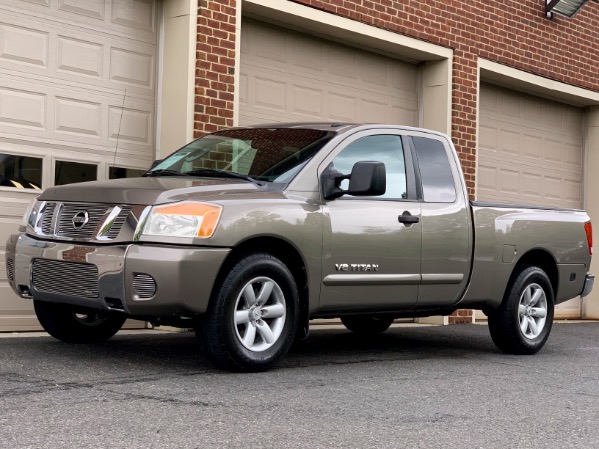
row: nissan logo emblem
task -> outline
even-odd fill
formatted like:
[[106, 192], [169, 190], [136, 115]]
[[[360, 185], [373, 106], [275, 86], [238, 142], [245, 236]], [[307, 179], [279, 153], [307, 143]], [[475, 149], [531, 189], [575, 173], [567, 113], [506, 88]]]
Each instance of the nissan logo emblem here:
[[88, 222], [89, 218], [88, 212], [86, 211], [80, 211], [73, 216], [72, 220], [72, 224], [74, 229], [80, 229]]

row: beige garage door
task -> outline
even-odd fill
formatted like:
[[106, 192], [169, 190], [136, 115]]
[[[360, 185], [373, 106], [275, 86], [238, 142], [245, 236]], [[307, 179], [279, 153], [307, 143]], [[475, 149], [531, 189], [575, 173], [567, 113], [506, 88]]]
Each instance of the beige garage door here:
[[27, 203], [38, 190], [53, 185], [56, 179], [68, 173], [73, 176], [80, 172], [86, 178], [106, 179], [113, 163], [118, 142], [116, 165], [125, 168], [147, 168], [154, 158], [157, 33], [157, 0], [0, 0], [0, 167], [3, 179], [0, 188], [0, 330], [29, 329], [37, 325], [29, 302], [17, 298], [7, 286], [4, 255], [6, 237], [16, 229]]
[[291, 121], [376, 122], [415, 126], [418, 118], [417, 71], [415, 66], [390, 58], [336, 43], [245, 19], [242, 24], [241, 47], [240, 124], [244, 125]]
[[[491, 201], [573, 208], [582, 208], [583, 176], [583, 111], [578, 108], [509, 90], [483, 84], [481, 88], [477, 199]], [[580, 317], [581, 300], [575, 299], [558, 306], [556, 312], [561, 317]]]

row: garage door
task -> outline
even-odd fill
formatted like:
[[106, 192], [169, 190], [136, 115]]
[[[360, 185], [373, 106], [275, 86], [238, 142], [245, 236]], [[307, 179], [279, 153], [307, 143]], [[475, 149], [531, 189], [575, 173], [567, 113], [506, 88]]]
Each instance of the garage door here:
[[241, 32], [240, 125], [291, 121], [376, 122], [416, 126], [418, 117], [417, 70], [415, 66], [387, 57], [306, 35], [248, 20], [243, 20]]
[[[154, 157], [157, 26], [157, 6], [155, 0], [0, 0], [0, 326], [0, 330], [21, 330], [36, 327], [30, 303], [17, 298], [7, 286], [4, 255], [6, 237], [15, 231], [28, 202], [39, 190], [55, 184], [96, 179], [105, 179], [131, 169], [147, 167]], [[115, 161], [119, 169], [109, 168]]]
[[[491, 201], [573, 208], [581, 208], [583, 200], [583, 111], [578, 108], [509, 90], [483, 84], [481, 89], [478, 166], [477, 177], [477, 199]], [[562, 317], [580, 317], [581, 300], [575, 299], [557, 307], [556, 314]]]

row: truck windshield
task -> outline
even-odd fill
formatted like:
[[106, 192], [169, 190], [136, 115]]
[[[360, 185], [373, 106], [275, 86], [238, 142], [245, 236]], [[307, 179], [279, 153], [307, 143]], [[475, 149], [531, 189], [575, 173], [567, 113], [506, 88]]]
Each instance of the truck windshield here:
[[209, 134], [190, 143], [171, 155], [147, 172], [144, 176], [215, 176], [280, 183], [288, 183], [315, 153], [319, 150], [333, 137], [334, 133], [315, 129], [285, 128], [248, 128], [227, 130]]

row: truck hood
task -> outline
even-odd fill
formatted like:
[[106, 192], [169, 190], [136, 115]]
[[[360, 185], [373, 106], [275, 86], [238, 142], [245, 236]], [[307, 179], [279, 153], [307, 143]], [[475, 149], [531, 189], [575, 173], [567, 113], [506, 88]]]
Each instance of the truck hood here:
[[272, 195], [273, 191], [281, 192], [282, 186], [268, 183], [263, 187], [259, 187], [248, 181], [242, 180], [172, 177], [149, 177], [143, 178], [115, 179], [117, 180], [87, 182], [49, 188], [38, 199], [45, 201], [56, 201], [115, 204], [146, 205], [157, 204], [186, 200], [205, 200], [216, 201], [234, 197], [238, 199], [242, 197], [254, 198], [266, 195]]

